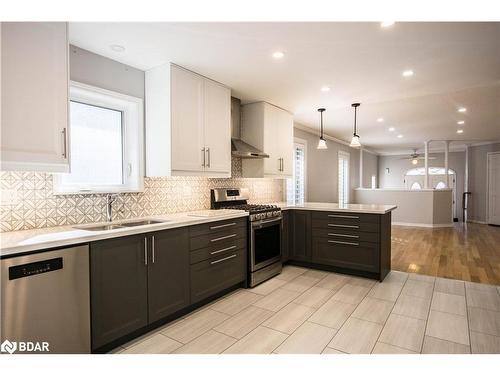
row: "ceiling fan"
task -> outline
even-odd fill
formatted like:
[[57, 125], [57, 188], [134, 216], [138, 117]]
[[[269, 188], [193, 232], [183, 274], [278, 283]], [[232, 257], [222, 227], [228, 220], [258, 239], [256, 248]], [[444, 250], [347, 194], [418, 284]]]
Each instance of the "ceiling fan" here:
[[[400, 160], [411, 160], [411, 162], [413, 165], [417, 165], [418, 164], [418, 160], [423, 160], [426, 158], [423, 156], [421, 156], [417, 153], [417, 149], [413, 149], [413, 153], [408, 157], [404, 157], [399, 159]], [[428, 158], [429, 160], [436, 159], [435, 157], [429, 156]]]

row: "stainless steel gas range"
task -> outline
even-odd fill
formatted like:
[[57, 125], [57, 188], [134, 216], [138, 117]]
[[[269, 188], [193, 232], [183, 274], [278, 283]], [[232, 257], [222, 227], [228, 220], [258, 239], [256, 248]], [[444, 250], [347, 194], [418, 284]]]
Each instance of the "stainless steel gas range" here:
[[228, 189], [222, 188], [211, 190], [211, 209], [240, 209], [249, 212], [248, 223], [248, 252], [249, 256], [248, 263], [248, 283], [251, 288], [280, 273], [282, 268], [281, 259], [282, 250], [281, 248], [282, 218], [281, 209], [274, 205], [264, 205], [248, 204], [249, 194], [248, 189], [243, 188], [237, 189]]

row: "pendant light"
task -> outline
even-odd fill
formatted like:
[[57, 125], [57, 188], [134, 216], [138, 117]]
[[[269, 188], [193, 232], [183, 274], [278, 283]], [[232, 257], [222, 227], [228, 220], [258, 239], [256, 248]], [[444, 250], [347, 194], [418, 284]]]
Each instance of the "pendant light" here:
[[361, 106], [360, 105], [360, 103], [354, 103], [350, 106], [354, 107], [355, 112], [354, 119], [354, 131], [352, 139], [350, 145], [351, 147], [355, 147], [356, 148], [361, 146], [360, 139], [359, 135], [356, 132], [356, 126], [357, 116], [356, 118], [357, 112], [357, 107]]
[[325, 108], [320, 108], [319, 107], [318, 112], [320, 112], [320, 136], [317, 148], [318, 149], [322, 150], [327, 149], [327, 145], [325, 140], [323, 137], [323, 113], [325, 110]]

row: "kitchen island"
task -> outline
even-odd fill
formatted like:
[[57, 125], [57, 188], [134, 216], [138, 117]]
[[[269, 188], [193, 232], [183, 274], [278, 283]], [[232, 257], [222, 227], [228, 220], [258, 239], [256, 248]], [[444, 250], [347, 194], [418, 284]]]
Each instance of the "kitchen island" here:
[[292, 264], [371, 278], [382, 281], [391, 270], [391, 212], [398, 207], [392, 205], [346, 204], [311, 202], [306, 202], [302, 204], [292, 204], [283, 202], [278, 203], [283, 212], [283, 230], [282, 237], [283, 261]]

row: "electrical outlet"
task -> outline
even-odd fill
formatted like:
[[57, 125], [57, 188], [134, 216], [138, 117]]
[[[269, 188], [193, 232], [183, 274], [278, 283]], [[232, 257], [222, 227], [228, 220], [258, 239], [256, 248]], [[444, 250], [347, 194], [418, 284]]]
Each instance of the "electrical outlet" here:
[[2, 190], [0, 193], [0, 204], [3, 205], [14, 205], [18, 203], [18, 197], [17, 190], [11, 190]]

